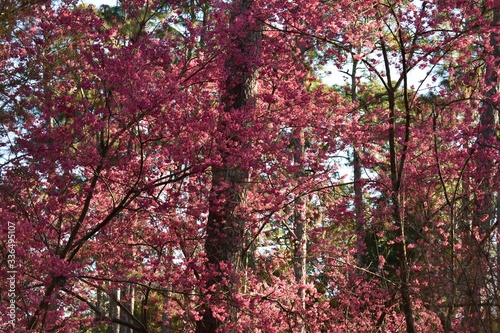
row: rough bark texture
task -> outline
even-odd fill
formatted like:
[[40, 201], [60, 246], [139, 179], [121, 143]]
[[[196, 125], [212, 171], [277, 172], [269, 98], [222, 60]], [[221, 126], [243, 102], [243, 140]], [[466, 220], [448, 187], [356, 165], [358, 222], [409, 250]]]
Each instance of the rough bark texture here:
[[[483, 316], [490, 311], [491, 305], [482, 305], [496, 302], [488, 296], [486, 300], [483, 295], [489, 293], [485, 291], [489, 272], [483, 268], [488, 264], [484, 261], [487, 256], [489, 244], [492, 240], [491, 229], [495, 222], [495, 214], [496, 206], [495, 191], [500, 187], [494, 176], [497, 171], [496, 161], [491, 158], [491, 148], [497, 146], [496, 127], [499, 123], [499, 112], [495, 97], [498, 92], [499, 86], [497, 72], [500, 65], [500, 47], [498, 43], [498, 34], [493, 32], [490, 36], [490, 44], [493, 48], [494, 62], [486, 62], [485, 81], [487, 89], [484, 104], [480, 110], [479, 121], [478, 146], [476, 155], [480, 178], [476, 179], [479, 190], [474, 203], [474, 213], [471, 228], [468, 232], [467, 245], [476, 250], [474, 256], [470, 258], [465, 275], [464, 285], [465, 289], [465, 315], [469, 320], [468, 328], [474, 328], [479, 332], [492, 332], [493, 328]], [[496, 26], [500, 20], [500, 13], [497, 9], [493, 14], [491, 25]], [[475, 232], [479, 232], [481, 241], [477, 239]]]
[[[231, 150], [222, 147], [221, 151], [222, 163], [221, 167], [214, 167], [212, 171], [212, 187], [210, 195], [209, 212], [206, 230], [205, 250], [208, 261], [208, 268], [218, 273], [223, 274], [218, 268], [222, 264], [230, 264], [233, 273], [240, 271], [242, 263], [241, 255], [245, 222], [242, 216], [236, 211], [244, 200], [244, 186], [248, 176], [248, 170], [230, 161], [237, 160], [231, 154]], [[221, 99], [224, 113], [232, 113], [247, 107], [251, 107], [254, 102], [257, 84], [257, 73], [254, 65], [257, 55], [257, 44], [259, 33], [247, 24], [244, 35], [236, 37], [234, 45], [226, 65], [229, 73], [225, 86], [225, 92]], [[204, 308], [204, 314], [202, 320], [197, 323], [196, 333], [204, 333], [214, 332], [223, 324], [215, 318], [208, 304]], [[229, 145], [234, 144], [238, 145], [242, 144], [239, 134], [228, 130], [228, 124], [222, 119], [217, 128], [227, 136], [226, 140]], [[241, 0], [235, 5], [231, 19], [231, 24], [240, 16], [244, 18], [251, 6], [252, 0]], [[221, 280], [222, 276], [216, 274], [207, 281], [207, 288], [218, 284]], [[219, 293], [230, 299], [235, 290], [232, 286], [227, 286]], [[234, 314], [238, 309], [233, 309]]]

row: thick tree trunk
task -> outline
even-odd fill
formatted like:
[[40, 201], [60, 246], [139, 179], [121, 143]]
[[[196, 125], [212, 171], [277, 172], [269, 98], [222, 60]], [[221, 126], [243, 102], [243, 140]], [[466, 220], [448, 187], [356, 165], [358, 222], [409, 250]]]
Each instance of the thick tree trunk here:
[[[241, 260], [245, 222], [243, 216], [238, 212], [238, 208], [244, 201], [245, 186], [248, 176], [248, 169], [238, 164], [239, 157], [233, 155], [234, 146], [239, 146], [244, 144], [241, 134], [230, 130], [232, 114], [251, 109], [254, 102], [257, 85], [257, 72], [254, 64], [258, 56], [258, 45], [259, 32], [247, 22], [242, 36], [240, 31], [235, 31], [235, 42], [229, 49], [230, 55], [226, 63], [226, 67], [229, 71], [221, 101], [224, 113], [218, 125], [218, 130], [225, 136], [224, 145], [220, 147], [222, 163], [220, 167], [213, 167], [208, 219], [206, 229], [205, 251], [208, 259], [207, 268], [213, 275], [209, 279], [206, 285], [207, 289], [217, 285], [222, 279], [225, 270], [221, 269], [220, 264], [229, 264], [234, 275], [241, 270], [242, 260]], [[203, 318], [197, 324], [196, 333], [211, 333], [216, 331], [222, 324], [213, 314], [209, 303], [205, 304]], [[230, 24], [233, 25], [236, 19], [246, 19], [253, 0], [239, 0], [234, 6]], [[231, 284], [216, 291], [212, 298], [224, 302], [232, 297], [237, 290]], [[232, 320], [236, 320], [237, 309], [230, 309]], [[246, 124], [240, 124], [242, 128]]]
[[[495, 192], [500, 187], [494, 176], [498, 171], [492, 148], [497, 146], [496, 127], [499, 123], [499, 114], [498, 105], [495, 101], [495, 96], [498, 92], [499, 86], [497, 71], [500, 66], [500, 47], [498, 43], [499, 34], [493, 32], [490, 36], [490, 43], [493, 47], [493, 62], [486, 62], [485, 83], [487, 88], [485, 101], [480, 111], [478, 140], [476, 182], [479, 186], [474, 204], [474, 213], [467, 243], [473, 253], [466, 271], [466, 315], [468, 328], [474, 328], [479, 332], [491, 332], [493, 328], [489, 326], [483, 315], [493, 309], [486, 309], [481, 304], [489, 303], [493, 299], [482, 299], [481, 294], [489, 294], [484, 291], [486, 282], [490, 277], [491, 272], [484, 269], [489, 264], [484, 260], [490, 260], [488, 252], [489, 244], [493, 239], [491, 229], [495, 222]], [[500, 13], [497, 9], [493, 15], [492, 26], [497, 26], [500, 19]], [[481, 241], [477, 239], [475, 232], [479, 232]]]

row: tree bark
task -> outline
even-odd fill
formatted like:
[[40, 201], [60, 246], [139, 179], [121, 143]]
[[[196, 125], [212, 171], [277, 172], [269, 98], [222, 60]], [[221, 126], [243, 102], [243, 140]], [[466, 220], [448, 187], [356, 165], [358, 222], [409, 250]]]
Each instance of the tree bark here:
[[[208, 260], [207, 265], [208, 271], [212, 270], [212, 275], [207, 282], [207, 289], [217, 285], [221, 282], [224, 271], [220, 268], [220, 264], [229, 264], [235, 276], [240, 270], [242, 264], [241, 253], [244, 242], [243, 237], [245, 222], [237, 208], [245, 201], [245, 186], [248, 176], [248, 169], [234, 162], [238, 161], [238, 157], [233, 155], [231, 147], [245, 145], [240, 133], [230, 130], [231, 115], [253, 107], [257, 86], [257, 72], [254, 64], [258, 57], [258, 45], [259, 31], [246, 22], [243, 35], [235, 37], [235, 42], [229, 50], [231, 53], [225, 65], [229, 72], [221, 100], [223, 111], [218, 127], [219, 132], [224, 134], [226, 146], [220, 147], [222, 165], [212, 168], [212, 183], [209, 206], [209, 212], [206, 229], [205, 252]], [[203, 308], [204, 312], [203, 317], [197, 324], [196, 333], [213, 333], [223, 324], [214, 317], [210, 304], [204, 304]], [[230, 25], [232, 26], [236, 19], [246, 19], [253, 0], [240, 0], [234, 4]], [[213, 298], [223, 302], [230, 299], [238, 291], [234, 280], [229, 286], [222, 287]], [[231, 320], [236, 320], [237, 309], [231, 309]], [[242, 31], [234, 31], [236, 36]], [[247, 124], [239, 124], [243, 127]], [[221, 299], [222, 294], [225, 300]]]
[[[293, 229], [294, 233], [293, 252], [293, 263], [295, 282], [299, 284], [305, 282], [307, 275], [307, 222], [306, 215], [307, 203], [305, 198], [299, 194], [295, 200], [293, 220], [294, 224]], [[293, 142], [294, 152], [293, 159], [295, 165], [299, 166], [299, 171], [297, 175], [297, 180], [300, 181], [300, 178], [304, 176], [304, 166], [303, 162], [304, 146], [304, 134], [303, 130], [299, 129], [294, 134]], [[301, 303], [299, 308], [305, 309], [305, 288], [299, 288], [298, 295]], [[299, 319], [298, 326], [299, 324], [298, 332], [305, 332], [305, 323]]]
[[[118, 287], [118, 289], [114, 289], [110, 298], [109, 303], [109, 317], [112, 318], [120, 318], [121, 310], [117, 302], [121, 301], [121, 291]], [[108, 323], [107, 333], [120, 333], [120, 325], [116, 323], [110, 323], [109, 325]]]
[[[357, 264], [361, 267], [365, 267], [364, 257], [363, 253], [366, 247], [365, 245], [364, 216], [363, 191], [362, 180], [362, 173], [360, 156], [356, 147], [353, 147], [353, 160], [352, 164], [353, 168], [354, 192], [354, 204], [356, 227], [357, 245]], [[351, 78], [351, 99], [354, 104], [358, 99], [357, 92], [357, 85], [356, 78], [358, 61], [353, 58], [353, 62]]]
[[[490, 38], [490, 44], [493, 48], [493, 61], [486, 62], [485, 77], [486, 92], [484, 103], [480, 110], [479, 121], [478, 146], [476, 154], [477, 161], [476, 182], [478, 186], [474, 204], [474, 211], [471, 228], [468, 232], [467, 244], [473, 252], [473, 257], [471, 257], [465, 274], [466, 300], [465, 316], [468, 328], [474, 328], [479, 332], [491, 332], [493, 327], [488, 327], [488, 322], [483, 317], [483, 313], [487, 313], [493, 309], [484, 309], [481, 304], [495, 301], [489, 297], [485, 303], [481, 295], [491, 272], [483, 268], [489, 266], [485, 260], [490, 260], [488, 253], [489, 244], [492, 240], [491, 229], [495, 222], [495, 213], [496, 207], [495, 192], [500, 186], [493, 175], [498, 171], [492, 149], [497, 145], [496, 127], [499, 123], [499, 114], [498, 105], [495, 101], [495, 96], [498, 92], [499, 86], [497, 70], [500, 66], [500, 47], [497, 42], [499, 37], [498, 33], [491, 33]], [[495, 28], [500, 20], [500, 14], [499, 10], [494, 10], [491, 25]], [[475, 232], [479, 232], [480, 242], [476, 237]]]
[[[135, 291], [132, 284], [128, 284], [122, 288], [122, 298], [124, 301], [124, 309], [121, 313], [121, 319], [125, 322], [132, 324], [134, 323], [132, 317], [134, 312], [135, 302]], [[124, 325], [121, 325], [120, 329], [120, 333], [133, 333], [133, 329]]]
[[[396, 89], [393, 85], [391, 79], [390, 61], [388, 56], [385, 42], [381, 38], [381, 43], [387, 78], [386, 85], [389, 107], [389, 127], [388, 132], [391, 187], [391, 196], [390, 194], [393, 221], [397, 228], [396, 233], [396, 247], [398, 255], [400, 284], [399, 291], [401, 295], [401, 305], [405, 318], [407, 333], [414, 333], [416, 332], [410, 288], [410, 270], [408, 266], [408, 260], [406, 248], [405, 221], [401, 213], [401, 192], [403, 169], [406, 157], [404, 149], [398, 161], [396, 134]], [[405, 99], [406, 116], [405, 135], [405, 142], [409, 141], [409, 107]], [[404, 61], [406, 61], [404, 50], [400, 50], [403, 60], [403, 70], [406, 76]], [[404, 98], [407, 99], [406, 77], [404, 83]]]

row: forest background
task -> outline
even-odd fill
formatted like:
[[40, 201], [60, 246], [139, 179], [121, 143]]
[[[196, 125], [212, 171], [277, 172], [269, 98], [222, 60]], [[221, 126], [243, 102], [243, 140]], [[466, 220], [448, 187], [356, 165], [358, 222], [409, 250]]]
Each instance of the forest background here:
[[[0, 0], [0, 218], [1, 222], [0, 329], [6, 332], [162, 332], [500, 332], [499, 63], [499, 7], [496, 1], [320, 0], [233, 0], [124, 0], [98, 7], [71, 0]], [[344, 80], [324, 81], [329, 69]]]

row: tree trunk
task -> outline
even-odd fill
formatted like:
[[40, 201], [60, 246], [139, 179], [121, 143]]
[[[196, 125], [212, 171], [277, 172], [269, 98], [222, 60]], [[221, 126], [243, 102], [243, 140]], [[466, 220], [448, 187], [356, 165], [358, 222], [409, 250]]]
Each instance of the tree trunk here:
[[[397, 118], [396, 109], [396, 89], [391, 80], [391, 75], [390, 62], [385, 42], [381, 39], [382, 50], [387, 77], [386, 86], [389, 108], [388, 134], [389, 148], [390, 169], [391, 189], [390, 202], [392, 210], [392, 218], [396, 228], [396, 248], [398, 256], [400, 284], [399, 289], [401, 296], [401, 307], [403, 311], [405, 319], [407, 333], [414, 333], [416, 332], [410, 288], [410, 269], [408, 266], [408, 258], [406, 248], [406, 239], [405, 228], [406, 224], [401, 209], [401, 194], [403, 173], [406, 156], [406, 152], [403, 147], [403, 150], [399, 157], [397, 151], [396, 122]], [[410, 136], [409, 107], [407, 99], [407, 83], [405, 63], [405, 54], [403, 49], [401, 49], [401, 55], [403, 59], [404, 85], [404, 93], [406, 117], [405, 132], [405, 142], [408, 142]]]
[[[354, 205], [356, 226], [357, 246], [357, 263], [360, 267], [364, 267], [365, 263], [363, 252], [364, 252], [366, 247], [365, 245], [364, 216], [363, 191], [362, 180], [362, 173], [360, 156], [356, 147], [353, 147], [353, 159], [352, 166], [353, 164], [354, 188]], [[353, 104], [358, 100], [357, 93], [357, 81], [356, 83], [357, 67], [358, 61], [353, 58], [353, 64], [351, 78], [351, 97]]]
[[[294, 224], [293, 229], [295, 238], [293, 244], [293, 263], [295, 282], [299, 284], [305, 282], [307, 275], [307, 238], [306, 199], [299, 194], [295, 200], [293, 220]], [[304, 151], [304, 130], [298, 129], [294, 134], [293, 142], [294, 152], [293, 160], [295, 165], [299, 166], [299, 171], [297, 175], [298, 182], [304, 175], [303, 155]], [[298, 295], [301, 303], [300, 305], [300, 309], [305, 309], [305, 288], [299, 288]], [[299, 319], [299, 324], [298, 332], [305, 332], [305, 324]]]
[[[135, 305], [135, 291], [132, 285], [130, 284], [122, 288], [122, 296], [124, 308], [121, 312], [121, 319], [126, 322], [132, 324], [134, 323], [133, 318], [134, 309]], [[120, 333], [133, 333], [133, 329], [122, 324], [120, 328]]]
[[391, 196], [392, 216], [394, 222], [397, 227], [396, 236], [397, 240], [396, 245], [398, 255], [400, 284], [401, 304], [403, 312], [405, 317], [407, 333], [416, 333], [413, 311], [413, 308], [410, 293], [410, 273], [408, 265], [408, 260], [406, 248], [405, 222], [401, 215], [400, 196], [401, 191], [402, 165], [403, 161], [399, 161], [399, 171], [396, 150], [396, 145], [395, 126], [396, 122], [395, 105], [395, 92], [390, 86], [388, 90], [389, 100], [389, 109], [390, 113], [389, 122], [389, 141], [391, 180], [392, 192]]
[[[244, 145], [244, 139], [241, 134], [230, 129], [232, 115], [242, 111], [248, 111], [253, 106], [257, 85], [257, 72], [254, 64], [258, 56], [258, 45], [259, 31], [247, 22], [244, 30], [245, 34], [234, 39], [233, 49], [229, 48], [230, 55], [225, 65], [229, 72], [225, 85], [225, 90], [222, 95], [221, 102], [223, 109], [223, 114], [217, 128], [225, 136], [224, 145], [219, 147], [222, 161], [221, 166], [212, 168], [212, 183], [209, 206], [209, 212], [206, 230], [205, 252], [208, 260], [207, 267], [211, 275], [207, 282], [207, 289], [219, 284], [225, 271], [220, 268], [220, 264], [229, 264], [235, 276], [240, 270], [242, 263], [241, 256], [245, 223], [244, 219], [238, 211], [238, 207], [244, 202], [245, 192], [244, 188], [248, 177], [248, 169], [238, 164], [238, 157], [233, 155], [233, 147]], [[223, 324], [213, 316], [210, 304], [204, 304], [204, 312], [203, 317], [197, 324], [196, 333], [213, 333]], [[236, 19], [246, 19], [253, 0], [240, 0], [234, 4], [230, 25], [232, 26]], [[236, 281], [213, 293], [212, 299], [222, 302], [229, 301], [236, 291]], [[232, 320], [236, 320], [237, 309], [230, 309]], [[242, 32], [236, 30], [235, 35]], [[226, 299], [220, 299], [222, 294]], [[247, 124], [239, 124], [243, 127]]]
[[[499, 122], [499, 112], [495, 98], [499, 88], [497, 70], [500, 66], [500, 48], [497, 42], [499, 37], [498, 33], [491, 33], [490, 38], [490, 43], [493, 48], [493, 61], [486, 62], [485, 81], [487, 89], [485, 96], [485, 101], [480, 111], [478, 145], [476, 156], [477, 160], [476, 183], [479, 185], [474, 204], [474, 214], [472, 220], [472, 225], [467, 242], [474, 254], [467, 269], [466, 276], [466, 315], [468, 328], [474, 328], [481, 332], [490, 332], [492, 328], [488, 324], [482, 314], [486, 313], [492, 309], [485, 309], [480, 305], [495, 300], [481, 298], [487, 281], [491, 272], [484, 269], [489, 264], [483, 260], [490, 260], [488, 252], [489, 243], [492, 239], [491, 228], [495, 222], [495, 191], [500, 187], [494, 176], [498, 169], [495, 162], [493, 147], [497, 146], [496, 127]], [[497, 26], [500, 19], [500, 13], [497, 9], [493, 15], [492, 26]], [[476, 231], [480, 234], [480, 241], [476, 237]]]
[[[119, 302], [121, 298], [121, 291], [118, 287], [118, 289], [114, 289], [110, 298], [109, 305], [109, 317], [112, 318], [120, 318], [121, 309], [120, 308], [117, 302]], [[120, 325], [116, 323], [110, 323], [107, 329], [107, 333], [120, 333]]]

